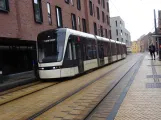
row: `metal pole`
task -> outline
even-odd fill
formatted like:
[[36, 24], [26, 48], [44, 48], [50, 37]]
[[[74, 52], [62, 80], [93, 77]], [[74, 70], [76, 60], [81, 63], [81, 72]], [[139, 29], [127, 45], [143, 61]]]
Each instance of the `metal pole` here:
[[[156, 17], [155, 8], [154, 11], [154, 24], [155, 30], [155, 34], [157, 34], [157, 28], [156, 21]], [[156, 36], [155, 40], [156, 44], [155, 42], [156, 47], [156, 51], [158, 56], [158, 38]], [[160, 57], [159, 58], [161, 57], [159, 54]]]

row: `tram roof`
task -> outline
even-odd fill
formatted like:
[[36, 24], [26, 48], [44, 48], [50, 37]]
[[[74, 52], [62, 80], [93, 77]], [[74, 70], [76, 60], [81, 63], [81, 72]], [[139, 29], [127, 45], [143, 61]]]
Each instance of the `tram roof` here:
[[57, 30], [63, 32], [69, 32], [75, 35], [82, 36], [82, 37], [86, 37], [90, 38], [95, 39], [95, 37], [99, 40], [103, 41], [107, 41], [120, 44], [124, 44], [126, 43], [122, 43], [118, 41], [107, 38], [102, 37], [87, 33], [79, 31], [74, 30], [69, 28], [60, 28], [56, 29], [51, 29], [46, 31], [48, 31]]

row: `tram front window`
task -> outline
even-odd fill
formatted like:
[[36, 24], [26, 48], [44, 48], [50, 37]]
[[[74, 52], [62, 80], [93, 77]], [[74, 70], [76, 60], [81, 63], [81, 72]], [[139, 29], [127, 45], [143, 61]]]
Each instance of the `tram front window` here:
[[38, 36], [38, 42], [37, 40], [38, 44], [37, 44], [38, 46], [38, 52], [39, 62], [42, 63], [57, 62], [61, 61], [63, 56], [63, 51], [65, 39], [65, 32], [51, 31], [53, 32], [48, 32], [43, 34], [42, 32], [42, 34]]

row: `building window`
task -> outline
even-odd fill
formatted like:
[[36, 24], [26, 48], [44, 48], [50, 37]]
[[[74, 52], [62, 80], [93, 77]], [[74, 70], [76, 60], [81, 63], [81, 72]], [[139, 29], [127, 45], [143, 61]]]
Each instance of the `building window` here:
[[47, 1], [47, 5], [48, 17], [49, 24], [52, 25], [51, 10], [50, 2], [49, 4]]
[[0, 0], [0, 11], [7, 11], [5, 12], [9, 11], [9, 5], [8, 0]]
[[123, 35], [123, 31], [121, 29], [121, 35]]
[[105, 7], [105, 0], [102, 0], [103, 6], [104, 9]]
[[104, 24], [105, 21], [104, 12], [102, 10], [102, 21]]
[[80, 10], [81, 10], [81, 4], [80, 0], [77, 0], [77, 9]]
[[107, 25], [110, 25], [109, 20], [108, 14], [107, 16], [106, 14], [107, 21]]
[[70, 0], [72, 6], [74, 6], [73, 0]]
[[98, 4], [100, 4], [100, 0], [98, 0]]
[[115, 21], [116, 26], [117, 28], [117, 21]]
[[118, 29], [116, 29], [116, 34], [118, 37]]
[[69, 0], [65, 0], [66, 3], [69, 4]]
[[111, 30], [109, 30], [110, 39], [112, 39]]
[[72, 13], [71, 15], [72, 23], [72, 29], [73, 29], [77, 30], [76, 18], [75, 14]]
[[109, 12], [109, 3], [107, 1], [107, 12]]
[[119, 38], [117, 38], [117, 41], [119, 41]]
[[87, 20], [83, 19], [82, 20], [83, 32], [87, 32], [86, 27], [86, 21]]
[[95, 22], [93, 23], [94, 27], [94, 34], [97, 35], [97, 26]]
[[44, 22], [43, 21], [42, 13], [41, 0], [33, 0], [34, 14], [35, 22], [40, 23]]
[[61, 8], [56, 6], [56, 16], [57, 26], [58, 28], [63, 27], [62, 16]]
[[81, 30], [81, 26], [80, 21], [80, 17], [78, 17], [78, 25], [80, 32]]
[[106, 38], [108, 38], [107, 31], [107, 29], [105, 29], [105, 34]]
[[89, 2], [89, 6], [90, 14], [92, 17], [93, 13], [92, 2], [90, 1]]
[[95, 17], [95, 8], [93, 3], [93, 13]]
[[99, 8], [97, 6], [97, 19], [99, 20], [100, 19]]
[[103, 37], [103, 27], [101, 26], [100, 25], [101, 37]]

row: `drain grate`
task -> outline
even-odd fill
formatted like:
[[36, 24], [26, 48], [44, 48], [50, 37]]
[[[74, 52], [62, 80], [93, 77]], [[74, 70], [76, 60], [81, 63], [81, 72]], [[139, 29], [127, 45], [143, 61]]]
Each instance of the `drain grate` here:
[[161, 83], [146, 83], [146, 88], [161, 88]]
[[147, 75], [147, 78], [161, 78], [161, 75]]

